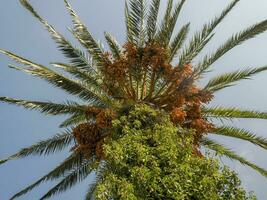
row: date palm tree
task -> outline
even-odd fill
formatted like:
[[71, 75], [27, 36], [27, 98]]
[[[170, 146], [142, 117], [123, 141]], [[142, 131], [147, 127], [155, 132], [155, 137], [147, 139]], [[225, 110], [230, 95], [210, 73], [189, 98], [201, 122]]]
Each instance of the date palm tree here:
[[[12, 69], [18, 70], [45, 80], [49, 83], [81, 99], [83, 103], [68, 101], [64, 103], [42, 102], [38, 101], [15, 99], [7, 97], [0, 97], [0, 101], [21, 106], [28, 109], [37, 110], [47, 115], [69, 115], [68, 119], [63, 122], [59, 127], [65, 127], [66, 131], [46, 140], [41, 141], [23, 149], [0, 162], [2, 164], [8, 161], [34, 155], [40, 156], [56, 153], [67, 148], [71, 149], [71, 154], [54, 169], [26, 188], [14, 195], [11, 199], [19, 197], [46, 181], [58, 180], [59, 182], [39, 199], [46, 199], [61, 192], [65, 191], [84, 179], [93, 171], [97, 171], [96, 180], [89, 188], [85, 199], [91, 199], [96, 184], [104, 169], [102, 164], [105, 160], [102, 147], [112, 131], [112, 125], [111, 121], [137, 104], [147, 104], [154, 108], [163, 110], [170, 114], [172, 122], [186, 129], [194, 130], [194, 147], [196, 156], [202, 156], [199, 148], [204, 147], [252, 168], [264, 176], [267, 176], [267, 171], [242, 157], [209, 137], [209, 135], [219, 135], [247, 141], [262, 148], [267, 150], [267, 139], [259, 136], [249, 131], [224, 124], [212, 123], [213, 119], [233, 119], [238, 118], [267, 119], [267, 113], [253, 110], [245, 110], [237, 108], [227, 108], [220, 106], [212, 107], [208, 105], [215, 93], [266, 70], [267, 66], [234, 71], [214, 77], [203, 88], [197, 87], [197, 82], [210, 70], [210, 66], [235, 47], [267, 30], [267, 20], [259, 22], [232, 36], [213, 53], [207, 55], [198, 63], [193, 65], [195, 58], [213, 38], [215, 29], [229, 13], [238, 4], [239, 0], [234, 0], [217, 16], [205, 25], [189, 39], [189, 43], [184, 45], [189, 32], [190, 24], [182, 25], [178, 32], [174, 31], [177, 20], [186, 0], [181, 0], [175, 4], [172, 0], [168, 0], [167, 5], [163, 19], [158, 19], [160, 0], [128, 0], [125, 5], [125, 18], [127, 37], [126, 43], [122, 47], [110, 33], [105, 32], [105, 38], [111, 50], [105, 51], [92, 35], [66, 0], [66, 7], [69, 12], [73, 22], [72, 34], [78, 40], [85, 51], [74, 46], [52, 26], [37, 13], [27, 0], [20, 0], [21, 4], [38, 20], [44, 25], [68, 61], [67, 63], [53, 63], [48, 67], [5, 50], [0, 51], [22, 66], [10, 65]], [[64, 73], [58, 71], [63, 69]]]

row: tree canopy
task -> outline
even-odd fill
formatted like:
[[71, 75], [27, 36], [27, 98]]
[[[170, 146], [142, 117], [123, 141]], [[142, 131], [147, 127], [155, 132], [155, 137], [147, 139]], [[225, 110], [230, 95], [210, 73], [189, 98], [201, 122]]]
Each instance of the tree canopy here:
[[[224, 124], [222, 120], [243, 118], [256, 119], [267, 119], [267, 112], [237, 108], [227, 108], [220, 106], [212, 107], [208, 105], [214, 98], [215, 93], [234, 85], [241, 80], [248, 79], [267, 70], [267, 66], [254, 67], [230, 72], [211, 78], [204, 87], [199, 86], [199, 82], [210, 70], [213, 63], [220, 59], [233, 48], [253, 38], [267, 30], [267, 20], [261, 21], [233, 35], [214, 52], [204, 56], [200, 62], [196, 62], [196, 58], [213, 38], [216, 28], [238, 4], [241, 0], [234, 0], [218, 15], [212, 20], [208, 22], [185, 43], [189, 35], [190, 24], [184, 24], [175, 32], [176, 23], [187, 0], [181, 0], [176, 3], [172, 0], [168, 0], [163, 18], [159, 19], [160, 0], [126, 0], [125, 7], [126, 41], [121, 46], [110, 33], [104, 33], [109, 49], [104, 49], [100, 43], [96, 40], [68, 2], [64, 1], [73, 23], [70, 31], [81, 47], [76, 47], [43, 18], [38, 13], [27, 0], [20, 0], [21, 5], [33, 15], [45, 28], [68, 61], [63, 63], [54, 62], [49, 67], [6, 50], [0, 50], [4, 54], [20, 65], [9, 65], [11, 69], [18, 70], [39, 78], [64, 91], [79, 98], [79, 102], [66, 101], [61, 103], [19, 99], [7, 97], [0, 97], [0, 101], [16, 105], [33, 110], [37, 110], [46, 115], [65, 115], [69, 117], [58, 126], [67, 130], [52, 137], [27, 147], [0, 161], [1, 165], [8, 161], [34, 155], [42, 156], [58, 152], [67, 148], [71, 152], [68, 158], [63, 161], [54, 169], [24, 189], [15, 194], [11, 199], [20, 197], [46, 181], [58, 180], [58, 183], [39, 199], [46, 199], [73, 187], [77, 183], [82, 181], [90, 174], [96, 172], [105, 173], [105, 167], [115, 166], [120, 170], [123, 163], [130, 164], [141, 162], [138, 157], [129, 163], [127, 159], [133, 157], [132, 153], [140, 154], [145, 163], [144, 168], [133, 168], [133, 177], [146, 179], [150, 176], [146, 172], [146, 165], [151, 162], [155, 174], [159, 173], [165, 175], [164, 168], [168, 167], [174, 179], [183, 179], [187, 178], [190, 182], [183, 183], [180, 187], [181, 191], [187, 188], [193, 196], [195, 189], [201, 195], [224, 195], [219, 186], [222, 183], [229, 185], [229, 191], [234, 192], [233, 187], [239, 188], [239, 182], [234, 174], [226, 169], [220, 169], [217, 164], [203, 155], [200, 148], [206, 148], [250, 167], [266, 177], [267, 170], [251, 162], [210, 138], [210, 134], [228, 137], [247, 141], [263, 149], [267, 149], [267, 139], [247, 130]], [[163, 117], [167, 125], [162, 124], [150, 114], [148, 120], [145, 115], [137, 115], [141, 118], [133, 122], [124, 112], [137, 105], [147, 105], [156, 110], [150, 113], [164, 111], [169, 117], [169, 121]], [[120, 172], [108, 168], [110, 175], [106, 174], [107, 180], [111, 181]], [[141, 190], [150, 187], [156, 190], [157, 185], [152, 182], [143, 183]], [[169, 183], [166, 179], [158, 185], [169, 184], [170, 189], [177, 186]], [[85, 199], [89, 199], [91, 192], [96, 187], [91, 186]], [[185, 143], [185, 152], [181, 152], [181, 142]], [[163, 161], [156, 159], [156, 152], [162, 156]], [[154, 162], [163, 168], [157, 172]], [[166, 191], [159, 191], [154, 194], [167, 195]], [[200, 185], [211, 191], [203, 193]], [[122, 146], [127, 144], [132, 151], [128, 151]], [[210, 180], [206, 182], [203, 174], [209, 176]], [[129, 134], [124, 129], [128, 126], [132, 128], [127, 131], [134, 134]], [[241, 188], [236, 190], [245, 198]], [[122, 120], [123, 116], [130, 121], [126, 123]], [[182, 174], [189, 166], [188, 161], [193, 166]], [[167, 136], [156, 130], [155, 125]], [[154, 144], [159, 146], [153, 149], [149, 147]], [[179, 174], [173, 174], [175, 170], [181, 170]], [[173, 135], [176, 128], [180, 134]], [[166, 147], [161, 147], [161, 142], [165, 142]], [[116, 138], [120, 132], [124, 137]], [[192, 177], [192, 173], [196, 175], [197, 181]], [[116, 120], [120, 121], [121, 125], [115, 124]], [[151, 127], [146, 127], [147, 119]], [[103, 188], [107, 182], [101, 182]], [[117, 154], [122, 157], [114, 159]], [[214, 119], [222, 123], [214, 123]], [[116, 159], [122, 161], [115, 164]], [[188, 138], [181, 139], [181, 135]], [[124, 144], [117, 143], [124, 140]], [[128, 144], [131, 140], [136, 142]], [[205, 171], [208, 167], [211, 171]], [[97, 191], [101, 191], [100, 185]], [[115, 192], [111, 189], [111, 195]], [[144, 177], [140, 175], [141, 171]]]
[[213, 199], [228, 200], [236, 200], [255, 199], [253, 195], [247, 194], [241, 186], [237, 175], [226, 167], [220, 167], [219, 163], [214, 159], [201, 156], [196, 156], [192, 147], [194, 130], [185, 129], [178, 126], [174, 126], [166, 112], [157, 110], [145, 105], [139, 105], [132, 108], [128, 113], [113, 121], [115, 130], [112, 136], [104, 146], [104, 153], [106, 160], [102, 167], [103, 171], [97, 174], [98, 184], [94, 185], [96, 199], [103, 200], [113, 199], [132, 200], [158, 200], [162, 199], [171, 200], [209, 200]]

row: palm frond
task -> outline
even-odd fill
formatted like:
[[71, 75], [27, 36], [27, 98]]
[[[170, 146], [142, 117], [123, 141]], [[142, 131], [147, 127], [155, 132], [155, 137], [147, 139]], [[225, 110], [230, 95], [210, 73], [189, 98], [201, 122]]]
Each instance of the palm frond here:
[[153, 40], [156, 33], [157, 27], [157, 21], [159, 10], [160, 4], [160, 0], [152, 0], [148, 15], [147, 22], [147, 27], [146, 32], [147, 30], [148, 41], [151, 42]]
[[113, 55], [113, 56], [115, 59], [120, 58], [122, 50], [121, 46], [120, 45], [117, 41], [110, 33], [106, 32], [104, 33], [105, 35], [105, 37], [108, 44]]
[[47, 68], [38, 68], [40, 69], [32, 68], [26, 68], [19, 67], [12, 65], [8, 66], [13, 69], [19, 70], [31, 75], [39, 77], [45, 80], [51, 84], [60, 88], [64, 90], [68, 93], [70, 94], [79, 96], [81, 99], [85, 100], [91, 104], [103, 107], [105, 107], [109, 104], [109, 100], [100, 94], [98, 94], [91, 90], [91, 86], [84, 82], [68, 78], [54, 71], [50, 70]]
[[260, 119], [267, 119], [267, 112], [262, 112], [251, 110], [244, 110], [236, 108], [232, 108], [216, 107], [211, 107], [209, 108], [202, 108], [202, 112], [208, 117], [227, 118], [241, 118]]
[[125, 1], [125, 20], [127, 35], [127, 41], [131, 43], [134, 43], [134, 34], [132, 26], [133, 26], [131, 22], [130, 13], [129, 7], [127, 1]]
[[78, 16], [74, 11], [70, 5], [66, 0], [64, 0], [67, 8], [72, 18], [73, 23], [74, 25], [74, 29], [73, 33], [74, 35], [83, 46], [87, 49], [89, 53], [94, 59], [98, 64], [100, 66], [107, 61], [104, 55], [102, 50], [99, 45], [95, 40], [91, 34], [88, 30], [86, 26], [83, 24]]
[[54, 169], [44, 176], [29, 186], [17, 193], [9, 199], [12, 200], [13, 200], [29, 192], [33, 189], [38, 186], [42, 183], [46, 181], [50, 181], [55, 180], [61, 177], [64, 177], [66, 174], [67, 173], [72, 170], [79, 167], [84, 161], [83, 157], [81, 154], [75, 153], [73, 153], [61, 163]]
[[[169, 43], [173, 33], [175, 26], [181, 10], [185, 2], [185, 0], [182, 0], [176, 4], [174, 9], [173, 13], [170, 13], [170, 16], [167, 16], [166, 14], [166, 21], [164, 21], [164, 23], [161, 27], [161, 29], [158, 35], [158, 41], [164, 45], [165, 46], [167, 46]], [[169, 10], [165, 13], [168, 14], [169, 14]], [[171, 5], [171, 2], [170, 3]]]
[[213, 35], [212, 33], [213, 31], [223, 20], [235, 6], [240, 0], [234, 0], [231, 4], [222, 11], [222, 13], [209, 23], [205, 24], [200, 32], [198, 32], [194, 35], [192, 40], [190, 41], [189, 46], [185, 49], [180, 57], [179, 66], [182, 66], [187, 63], [190, 63], [198, 54], [205, 46], [211, 39]]
[[45, 27], [49, 32], [51, 35], [53, 40], [58, 44], [58, 48], [62, 51], [65, 56], [70, 59], [71, 64], [75, 66], [80, 68], [85, 69], [91, 72], [94, 71], [93, 67], [91, 66], [89, 61], [86, 55], [79, 49], [75, 47], [59, 33], [46, 21], [40, 16], [28, 2], [27, 0], [20, 0], [21, 4], [29, 11], [30, 11], [32, 15], [38, 19]]
[[252, 76], [259, 73], [264, 71], [267, 70], [267, 66], [264, 66], [264, 67], [241, 70], [240, 70], [233, 72], [223, 74], [211, 79], [208, 83], [204, 88], [204, 90], [206, 90], [214, 92], [224, 88], [228, 87], [232, 85], [239, 80], [248, 79]]
[[8, 159], [3, 159], [5, 160], [0, 160], [0, 165], [4, 164], [6, 162], [10, 160]]
[[182, 53], [179, 58], [179, 62], [178, 66], [182, 67], [184, 64], [189, 63], [194, 59], [205, 46], [212, 38], [215, 35], [213, 34], [208, 34], [203, 37], [203, 31], [199, 32], [198, 31], [195, 35], [194, 33], [193, 39], [191, 39], [188, 46], [184, 48], [183, 52]]
[[165, 30], [168, 25], [171, 18], [171, 14], [173, 7], [173, 0], [168, 0], [167, 5], [167, 7], [165, 11], [163, 20], [162, 21], [158, 31], [157, 32], [156, 37], [158, 42], [161, 42], [161, 40], [164, 35], [166, 30]]
[[75, 102], [68, 102], [64, 104], [58, 104], [50, 102], [49, 102], [29, 101], [25, 100], [9, 98], [10, 97], [0, 97], [0, 102], [4, 102], [24, 107], [24, 108], [34, 110], [38, 110], [45, 114], [55, 115], [64, 114], [75, 114], [80, 113], [80, 114], [85, 112], [85, 106], [79, 104]]
[[208, 68], [217, 60], [233, 48], [254, 37], [266, 31], [267, 29], [267, 20], [265, 20], [261, 22], [253, 25], [243, 31], [240, 32], [234, 35], [229, 39], [222, 45], [219, 47], [217, 51], [209, 56], [205, 56], [205, 57], [201, 63], [197, 65], [196, 71], [196, 75], [200, 75], [205, 72], [207, 72]]
[[75, 125], [77, 125], [83, 122], [87, 122], [88, 120], [85, 114], [76, 114], [72, 115], [72, 116], [68, 118], [60, 124], [60, 128], [63, 128]]
[[93, 163], [92, 162], [88, 160], [84, 160], [77, 168], [74, 168], [70, 171], [67, 174], [58, 184], [51, 189], [43, 196], [39, 199], [42, 200], [47, 199], [55, 195], [65, 191], [73, 187], [73, 186], [79, 182], [83, 181], [92, 171], [94, 169], [89, 166]]
[[67, 72], [71, 74], [77, 78], [78, 78], [86, 83], [92, 87], [90, 88], [98, 88], [96, 89], [101, 90], [101, 87], [99, 83], [98, 82], [97, 77], [93, 75], [86, 70], [75, 67], [77, 66], [70, 65], [63, 63], [51, 63], [52, 66], [62, 69]]
[[267, 149], [267, 139], [265, 138], [252, 133], [253, 132], [247, 131], [247, 130], [234, 127], [224, 126], [218, 126], [213, 130], [212, 134], [220, 135], [224, 136], [231, 137], [247, 141], [259, 146], [265, 149]]
[[202, 31], [201, 30], [203, 38], [207, 37], [223, 20], [232, 10], [237, 4], [240, 0], [233, 0], [221, 13], [220, 15], [216, 17], [209, 23], [204, 25]]
[[28, 147], [22, 149], [18, 152], [16, 153], [4, 160], [0, 164], [2, 164], [10, 160], [13, 160], [23, 158], [29, 156], [36, 155], [40, 156], [43, 155], [47, 155], [61, 151], [66, 148], [72, 144], [73, 144], [74, 140], [73, 136], [71, 132], [71, 131], [66, 130], [68, 131], [58, 134], [51, 138], [44, 140], [41, 141]]
[[191, 63], [191, 62], [201, 51], [209, 41], [213, 38], [214, 34], [211, 34], [204, 39], [202, 39], [202, 33], [196, 33], [193, 37], [193, 38], [190, 42], [188, 46], [184, 48], [180, 56], [179, 57], [179, 62], [178, 66], [181, 67], [185, 66], [183, 65], [186, 64]]
[[104, 174], [105, 176], [105, 171], [108, 169], [104, 166], [102, 166], [100, 165], [96, 171], [96, 176], [94, 182], [90, 184], [90, 185], [86, 194], [85, 199], [86, 200], [94, 200], [94, 196], [95, 190], [99, 182], [100, 183], [102, 181]]
[[94, 181], [94, 182], [90, 184], [85, 197], [85, 200], [93, 200], [94, 199], [94, 195], [96, 187], [97, 187], [98, 181]]
[[174, 38], [170, 45], [169, 46], [170, 52], [169, 61], [171, 62], [177, 53], [184, 43], [185, 40], [188, 34], [189, 30], [190, 23], [189, 25], [189, 23], [185, 25], [184, 25], [177, 34]]
[[242, 157], [238, 155], [234, 152], [228, 149], [222, 145], [206, 137], [202, 139], [201, 144], [205, 146], [205, 147], [214, 151], [232, 160], [236, 160], [240, 162], [242, 164], [250, 167], [258, 172], [262, 175], [266, 177], [267, 175], [267, 171], [264, 169], [248, 161]]
[[138, 45], [136, 46], [141, 46], [144, 44], [145, 40], [145, 24], [146, 10], [146, 6], [144, 0], [129, 0], [129, 5], [130, 7], [126, 10], [127, 18], [128, 18], [127, 21], [129, 31], [133, 37], [132, 37], [134, 44]]
[[104, 106], [106, 106], [105, 100], [100, 96], [91, 91], [87, 88], [85, 83], [74, 80], [72, 80], [44, 66], [33, 62], [19, 56], [7, 51], [1, 50], [0, 51], [0, 52], [8, 56], [12, 59], [17, 62], [25, 65], [30, 67], [25, 69], [14, 66], [10, 66], [11, 68], [25, 72], [32, 75], [37, 76], [45, 80], [54, 85], [63, 89], [69, 93], [69, 94], [78, 95], [79, 97], [92, 103], [98, 104]]

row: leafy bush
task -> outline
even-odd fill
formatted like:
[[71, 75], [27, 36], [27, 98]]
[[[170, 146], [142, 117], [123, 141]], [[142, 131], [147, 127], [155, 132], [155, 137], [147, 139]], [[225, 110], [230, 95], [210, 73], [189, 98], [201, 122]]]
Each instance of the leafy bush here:
[[247, 193], [240, 186], [240, 182], [236, 174], [225, 167], [220, 167], [219, 163], [215, 160], [194, 154], [192, 142], [194, 133], [193, 131], [174, 126], [171, 122], [168, 115], [162, 111], [158, 111], [145, 105], [140, 105], [135, 107], [126, 114], [113, 122], [115, 129], [112, 139], [104, 146], [104, 150], [106, 158], [105, 169], [100, 179], [100, 183], [96, 187], [96, 199], [116, 199], [139, 200], [143, 199], [150, 200], [164, 199], [191, 200], [214, 200], [218, 199], [225, 200], [233, 200], [256, 199], [253, 195]]

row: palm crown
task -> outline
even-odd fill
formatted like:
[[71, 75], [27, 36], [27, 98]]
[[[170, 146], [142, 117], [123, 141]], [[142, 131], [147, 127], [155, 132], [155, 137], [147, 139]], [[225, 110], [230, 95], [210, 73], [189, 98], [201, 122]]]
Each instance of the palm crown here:
[[[193, 66], [192, 62], [195, 58], [212, 38], [216, 27], [237, 4], [240, 0], [235, 0], [216, 17], [193, 36], [188, 45], [184, 44], [189, 31], [190, 24], [183, 25], [176, 34], [174, 32], [175, 24], [186, 0], [182, 0], [175, 5], [172, 0], [168, 0], [166, 11], [161, 23], [157, 25], [160, 0], [152, 0], [149, 4], [144, 0], [129, 0], [125, 7], [125, 19], [127, 30], [127, 40], [122, 47], [111, 34], [105, 32], [105, 37], [111, 51], [106, 52], [94, 38], [73, 10], [66, 0], [66, 6], [71, 16], [74, 25], [71, 31], [73, 35], [87, 51], [85, 52], [75, 47], [40, 16], [26, 0], [20, 0], [21, 4], [41, 22], [49, 32], [59, 48], [68, 59], [70, 63], [52, 63], [53, 67], [62, 69], [71, 76], [61, 74], [57, 71], [4, 50], [0, 51], [24, 67], [10, 65], [10, 67], [41, 78], [71, 94], [76, 95], [87, 103], [81, 104], [75, 102], [57, 103], [21, 100], [4, 97], [0, 97], [0, 101], [18, 105], [30, 109], [35, 109], [50, 115], [70, 115], [59, 127], [72, 127], [63, 133], [23, 149], [17, 153], [0, 162], [2, 164], [9, 160], [21, 158], [32, 155], [46, 155], [60, 151], [70, 146], [72, 150], [71, 155], [53, 170], [25, 189], [14, 195], [11, 199], [14, 199], [28, 192], [45, 181], [60, 179], [59, 183], [45, 194], [41, 199], [45, 199], [70, 188], [84, 179], [99, 165], [100, 160], [104, 160], [102, 145], [110, 134], [112, 126], [111, 122], [125, 110], [136, 104], [147, 104], [158, 109], [162, 109], [169, 113], [172, 122], [185, 128], [195, 129], [194, 144], [195, 154], [201, 156], [200, 147], [205, 147], [237, 161], [254, 169], [266, 177], [267, 171], [259, 167], [213, 140], [207, 137], [208, 133], [246, 140], [267, 150], [267, 139], [258, 136], [246, 130], [224, 125], [211, 124], [212, 119], [251, 118], [260, 119], [267, 119], [267, 113], [250, 110], [243, 110], [236, 108], [212, 107], [206, 106], [212, 99], [214, 93], [233, 85], [239, 80], [246, 79], [260, 72], [267, 70], [267, 66], [236, 71], [220, 75], [211, 79], [202, 89], [195, 83], [209, 71], [209, 67], [231, 49], [267, 30], [267, 20], [253, 25], [231, 37], [213, 53], [204, 57], [201, 62]], [[90, 200], [91, 188], [86, 197]]]

